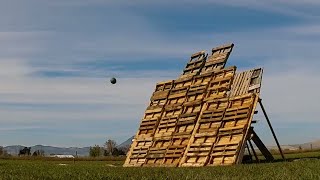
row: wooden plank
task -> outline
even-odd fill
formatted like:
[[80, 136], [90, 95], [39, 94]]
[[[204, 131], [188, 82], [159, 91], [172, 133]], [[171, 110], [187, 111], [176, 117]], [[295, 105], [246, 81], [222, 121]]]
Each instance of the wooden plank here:
[[274, 158], [268, 149], [261, 140], [258, 136], [253, 129], [252, 127], [249, 132], [253, 135], [251, 138], [256, 145], [259, 149], [260, 151], [266, 159], [266, 160], [270, 162], [275, 160], [274, 159]]

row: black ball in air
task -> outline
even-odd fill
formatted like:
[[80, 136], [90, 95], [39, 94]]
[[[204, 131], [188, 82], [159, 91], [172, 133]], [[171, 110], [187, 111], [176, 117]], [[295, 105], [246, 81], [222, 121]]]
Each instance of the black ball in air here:
[[110, 81], [113, 85], [114, 84], [116, 83], [116, 79], [114, 77], [110, 79]]

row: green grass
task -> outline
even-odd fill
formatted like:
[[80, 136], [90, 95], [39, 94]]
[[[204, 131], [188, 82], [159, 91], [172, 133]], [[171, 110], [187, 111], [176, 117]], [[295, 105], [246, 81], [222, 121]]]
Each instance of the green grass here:
[[[122, 168], [123, 160], [115, 160], [117, 159], [107, 160], [90, 161], [87, 159], [77, 160], [74, 162], [71, 160], [57, 161], [59, 160], [37, 159], [22, 160], [12, 159], [0, 159], [0, 179], [66, 179], [70, 180], [75, 179], [137, 179], [141, 180], [148, 179], [197, 179], [201, 180], [206, 179], [283, 179], [287, 180], [294, 179], [320, 179], [320, 160], [316, 159], [307, 159], [291, 162], [261, 163], [263, 164], [246, 164], [233, 166], [219, 167], [184, 168]], [[304, 153], [285, 155], [293, 158], [302, 157], [306, 158], [311, 157], [320, 157], [320, 152], [308, 152]]]

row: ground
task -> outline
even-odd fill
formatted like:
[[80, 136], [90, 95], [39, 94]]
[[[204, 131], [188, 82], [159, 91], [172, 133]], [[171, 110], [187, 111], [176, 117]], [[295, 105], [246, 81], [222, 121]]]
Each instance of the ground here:
[[255, 164], [246, 164], [233, 166], [221, 167], [184, 168], [122, 168], [123, 160], [119, 159], [107, 160], [89, 161], [79, 160], [74, 161], [70, 160], [68, 161], [41, 159], [30, 160], [2, 159], [0, 161], [0, 179], [70, 179], [137, 179], [141, 180], [148, 179], [197, 179], [201, 180], [206, 179], [287, 179], [320, 179], [320, 160], [318, 159], [320, 156], [320, 152], [310, 152], [306, 153], [285, 155], [290, 158], [300, 157], [304, 157], [303, 159], [287, 162], [282, 162]]

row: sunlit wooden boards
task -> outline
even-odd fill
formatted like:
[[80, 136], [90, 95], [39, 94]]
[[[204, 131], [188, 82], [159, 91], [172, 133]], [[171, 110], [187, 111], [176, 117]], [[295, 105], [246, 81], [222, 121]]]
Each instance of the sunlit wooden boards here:
[[201, 73], [211, 72], [217, 70], [223, 69], [231, 53], [234, 46], [234, 44], [225, 44], [227, 45], [220, 46], [212, 49], [211, 55], [209, 56], [208, 57], [202, 69], [201, 68]]
[[256, 93], [260, 93], [261, 83], [262, 79], [263, 69], [261, 68], [258, 68], [254, 69], [238, 73], [235, 75], [234, 82], [232, 86], [231, 92], [230, 96], [232, 97], [245, 94], [248, 93], [254, 92]]
[[205, 51], [201, 51], [196, 53], [195, 53], [191, 55], [191, 57], [184, 70], [183, 69], [183, 74], [180, 76], [183, 77], [197, 75], [199, 73], [203, 66], [206, 60], [206, 55]]
[[258, 95], [254, 94], [248, 94], [241, 96], [233, 97], [229, 98], [229, 102], [224, 114], [221, 125], [218, 131], [216, 141], [213, 145], [212, 150], [209, 156], [209, 161], [207, 165], [225, 165], [236, 164], [241, 163], [245, 147], [245, 143], [251, 123], [255, 107], [258, 101]]
[[182, 74], [178, 79], [158, 83], [150, 99], [150, 103], [146, 110], [136, 135], [127, 156], [124, 166], [144, 166], [148, 167], [171, 166], [175, 167], [227, 165], [241, 163], [244, 151], [244, 146], [257, 102], [261, 84], [262, 74], [262, 69], [260, 68], [236, 74], [236, 66], [224, 68], [233, 47], [233, 43], [214, 48], [209, 56], [203, 51], [193, 54]]
[[213, 48], [210, 55], [208, 56], [205, 51], [202, 51], [192, 54], [190, 59], [187, 64], [180, 78], [197, 75], [222, 69], [224, 68], [227, 61], [231, 53], [234, 46], [234, 44], [226, 44], [221, 46]]
[[138, 131], [130, 148], [128, 152], [126, 160], [124, 164], [125, 167], [132, 166], [141, 166], [145, 163], [146, 157], [150, 147], [153, 143], [154, 134], [164, 111], [164, 107], [167, 102], [169, 93], [172, 88], [173, 84], [173, 80], [157, 83], [155, 90], [150, 99], [150, 103], [145, 112], [140, 124]]

